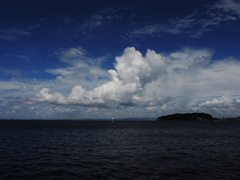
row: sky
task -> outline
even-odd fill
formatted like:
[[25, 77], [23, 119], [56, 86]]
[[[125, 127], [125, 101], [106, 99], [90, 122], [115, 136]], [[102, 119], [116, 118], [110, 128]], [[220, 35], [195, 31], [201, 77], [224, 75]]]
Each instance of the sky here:
[[123, 118], [156, 118], [160, 116], [175, 113], [205, 112], [219, 118], [240, 116], [240, 0], [205, 0], [197, 1], [187, 0], [183, 1], [175, 0], [158, 1], [154, 0], [63, 0], [59, 1], [49, 0], [37, 0], [33, 1], [21, 0], [9, 0], [1, 3], [0, 10], [0, 119], [100, 119]]

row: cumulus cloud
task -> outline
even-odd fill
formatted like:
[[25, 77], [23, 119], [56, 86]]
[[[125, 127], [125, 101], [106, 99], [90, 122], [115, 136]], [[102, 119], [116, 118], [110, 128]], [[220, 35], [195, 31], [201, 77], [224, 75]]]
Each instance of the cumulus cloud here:
[[[91, 107], [110, 107], [123, 108], [134, 107], [145, 108], [141, 112], [148, 111], [168, 112], [171, 111], [201, 111], [205, 110], [214, 112], [221, 107], [231, 107], [231, 109], [239, 107], [240, 85], [238, 79], [240, 73], [238, 70], [240, 67], [240, 62], [234, 59], [216, 60], [211, 60], [213, 52], [207, 49], [202, 49], [198, 50], [194, 49], [186, 48], [176, 52], [167, 54], [163, 53], [157, 53], [152, 50], [147, 50], [146, 55], [144, 55], [133, 47], [130, 47], [125, 49], [122, 55], [115, 58], [114, 69], [108, 70], [109, 80], [97, 86], [90, 88], [86, 88], [80, 83], [74, 86], [68, 95], [57, 91], [53, 92], [48, 88], [43, 88], [36, 96], [35, 101], [48, 103], [58, 105], [75, 105]], [[75, 54], [72, 50], [73, 57], [79, 53], [82, 57], [82, 50]], [[216, 95], [220, 98], [215, 99]], [[76, 65], [79, 63], [72, 63]]]
[[[144, 54], [132, 47], [126, 48], [121, 55], [117, 56], [113, 65], [113, 69], [106, 70], [101, 67], [102, 58], [97, 59], [89, 58], [86, 51], [79, 47], [59, 51], [56, 53], [60, 61], [65, 63], [64, 67], [48, 70], [46, 71], [56, 76], [56, 79], [48, 80], [23, 80], [0, 81], [0, 103], [2, 116], [11, 117], [20, 117], [56, 118], [60, 117], [65, 118], [84, 118], [139, 117], [156, 117], [162, 114], [181, 112], [206, 112], [218, 117], [239, 116], [240, 100], [240, 84], [238, 78], [240, 74], [239, 70], [240, 66], [240, 61], [236, 59], [232, 58], [221, 59], [217, 60], [212, 58], [213, 51], [206, 49], [200, 49], [184, 48], [178, 51], [170, 53], [159, 53], [149, 49]], [[61, 73], [65, 71], [69, 73]]]

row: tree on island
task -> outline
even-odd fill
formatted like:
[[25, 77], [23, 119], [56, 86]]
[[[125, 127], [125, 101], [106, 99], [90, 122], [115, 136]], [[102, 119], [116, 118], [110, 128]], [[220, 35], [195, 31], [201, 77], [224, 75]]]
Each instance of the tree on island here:
[[177, 113], [179, 114], [175, 114], [163, 116], [157, 118], [157, 121], [211, 121], [215, 120], [210, 114], [202, 113], [182, 113], [184, 114]]

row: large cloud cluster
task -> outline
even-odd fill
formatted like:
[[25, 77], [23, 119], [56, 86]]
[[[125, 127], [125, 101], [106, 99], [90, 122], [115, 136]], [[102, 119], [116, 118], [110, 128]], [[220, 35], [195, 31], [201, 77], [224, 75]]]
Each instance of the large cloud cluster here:
[[[44, 88], [37, 94], [36, 99], [39, 102], [44, 102], [61, 105], [99, 106], [108, 107], [114, 106], [119, 107], [144, 107], [149, 110], [156, 110], [156, 106], [158, 111], [164, 110], [179, 111], [197, 111], [210, 110], [209, 106], [217, 108], [226, 107], [236, 108], [239, 106], [240, 84], [238, 78], [240, 74], [239, 70], [240, 66], [240, 62], [234, 59], [216, 60], [211, 60], [212, 52], [206, 49], [196, 50], [187, 48], [170, 54], [158, 53], [152, 50], [147, 50], [145, 57], [137, 50], [133, 46], [125, 49], [122, 55], [116, 58], [114, 69], [108, 70], [110, 80], [101, 84], [91, 89], [84, 87], [80, 84], [74, 86], [69, 94], [64, 94], [60, 92], [51, 92], [49, 88]], [[224, 97], [228, 99], [228, 101], [224, 101]]]

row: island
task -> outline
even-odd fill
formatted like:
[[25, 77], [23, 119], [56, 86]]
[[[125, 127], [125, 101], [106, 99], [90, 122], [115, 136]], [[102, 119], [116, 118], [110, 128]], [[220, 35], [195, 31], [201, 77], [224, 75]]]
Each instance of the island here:
[[163, 116], [157, 118], [157, 121], [213, 121], [217, 119], [213, 118], [210, 114], [202, 113], [182, 113], [184, 114], [179, 113], [178, 114], [174, 114]]

